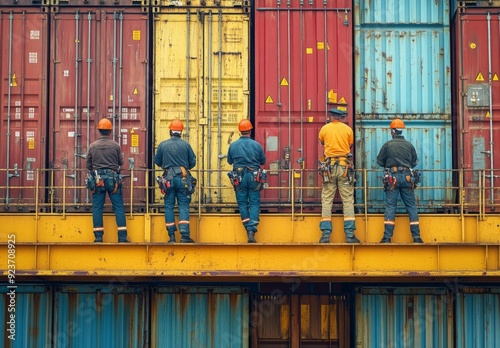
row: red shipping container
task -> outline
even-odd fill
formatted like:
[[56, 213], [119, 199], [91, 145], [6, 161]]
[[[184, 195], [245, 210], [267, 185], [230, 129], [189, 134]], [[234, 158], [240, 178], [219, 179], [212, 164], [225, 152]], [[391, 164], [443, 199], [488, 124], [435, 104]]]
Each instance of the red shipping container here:
[[46, 84], [48, 51], [47, 46], [47, 14], [43, 13], [40, 8], [32, 7], [1, 7], [0, 12], [0, 67], [1, 71], [0, 100], [1, 115], [0, 132], [0, 192], [3, 208], [7, 209], [24, 211], [33, 210], [38, 197], [38, 203], [44, 199], [44, 189], [35, 190], [36, 185], [44, 186], [44, 172], [39, 170], [46, 167], [45, 149], [46, 145], [46, 121], [47, 117], [46, 102]]
[[262, 202], [270, 207], [284, 207], [294, 202], [316, 211], [320, 210], [322, 178], [318, 175], [318, 160], [323, 154], [323, 147], [318, 140], [319, 129], [328, 121], [328, 109], [334, 107], [344, 108], [348, 113], [347, 123], [353, 127], [353, 91], [352, 10], [350, 1], [330, 1], [324, 2], [292, 1], [256, 0], [255, 8], [255, 138], [264, 148], [267, 158], [269, 188], [263, 191]]
[[458, 168], [464, 169], [465, 209], [471, 211], [478, 211], [480, 201], [484, 202], [485, 212], [500, 211], [500, 149], [495, 143], [495, 139], [500, 139], [500, 57], [498, 53], [500, 49], [500, 24], [498, 14], [500, 8], [462, 8], [455, 14], [453, 27], [455, 79], [454, 84], [456, 102], [454, 113], [454, 121], [458, 159]]
[[[52, 95], [50, 103], [51, 140], [49, 149], [52, 166], [55, 170], [53, 184], [58, 187], [55, 191], [54, 203], [60, 206], [63, 202], [70, 207], [79, 208], [80, 204], [90, 202], [89, 193], [83, 187], [86, 176], [85, 157], [89, 144], [98, 138], [99, 134], [96, 129], [98, 121], [105, 117], [110, 118], [113, 124], [112, 138], [120, 144], [124, 155], [125, 163], [121, 170], [125, 178], [123, 193], [126, 208], [131, 203], [140, 211], [145, 205], [145, 179], [149, 153], [148, 138], [148, 66], [149, 32], [148, 15], [143, 13], [141, 7], [100, 7], [96, 6], [68, 7], [60, 6], [51, 19], [51, 60], [50, 91]], [[131, 194], [131, 186], [135, 187]]]

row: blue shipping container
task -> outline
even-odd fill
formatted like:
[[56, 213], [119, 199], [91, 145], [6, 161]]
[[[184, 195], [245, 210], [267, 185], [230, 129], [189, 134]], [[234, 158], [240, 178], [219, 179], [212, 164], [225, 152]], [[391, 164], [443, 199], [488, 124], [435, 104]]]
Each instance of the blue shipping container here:
[[[434, 2], [414, 0], [404, 2], [355, 0], [355, 54], [356, 164], [357, 168], [367, 168], [368, 212], [373, 213], [383, 212], [385, 197], [381, 185], [382, 169], [376, 164], [376, 157], [383, 144], [391, 138], [387, 127], [396, 116], [404, 120], [408, 129], [402, 134], [415, 145], [420, 160], [418, 168], [425, 175], [421, 187], [429, 186], [429, 190], [420, 190], [417, 195], [419, 210], [432, 212], [441, 210], [454, 201], [454, 193], [450, 191], [452, 180], [451, 75], [449, 3], [445, 1]], [[364, 203], [364, 192], [359, 188], [356, 194], [357, 204]]]
[[411, 347], [438, 347], [442, 348], [453, 347], [453, 297], [447, 289], [433, 288], [380, 288], [358, 288], [356, 298], [356, 347], [362, 348]]

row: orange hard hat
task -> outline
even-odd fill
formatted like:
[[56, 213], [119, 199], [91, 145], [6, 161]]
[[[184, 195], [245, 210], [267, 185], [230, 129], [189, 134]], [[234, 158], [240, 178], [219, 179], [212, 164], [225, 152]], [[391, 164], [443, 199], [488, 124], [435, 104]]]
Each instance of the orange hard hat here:
[[241, 132], [246, 132], [251, 130], [252, 129], [253, 129], [252, 123], [247, 119], [243, 119], [239, 122], [238, 126], [238, 130]]
[[97, 127], [98, 130], [112, 130], [112, 124], [110, 120], [106, 118], [104, 118], [100, 120]]
[[178, 119], [174, 119], [171, 123], [169, 127], [170, 130], [175, 131], [183, 131], [184, 127], [182, 122]]
[[390, 127], [392, 129], [404, 129], [405, 127], [405, 125], [402, 119], [396, 118], [391, 122]]

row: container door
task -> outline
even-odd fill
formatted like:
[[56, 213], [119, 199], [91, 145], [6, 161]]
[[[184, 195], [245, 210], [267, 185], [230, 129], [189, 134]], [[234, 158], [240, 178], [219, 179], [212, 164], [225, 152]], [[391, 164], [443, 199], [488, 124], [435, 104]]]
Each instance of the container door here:
[[46, 89], [48, 69], [47, 64], [48, 16], [38, 8], [0, 7], [0, 68], [2, 78], [0, 82], [0, 108], [1, 112], [0, 131], [0, 191], [3, 209], [18, 211], [33, 211], [37, 203], [43, 202], [45, 192], [39, 188], [44, 186], [45, 179], [47, 130]]
[[446, 289], [420, 288], [361, 288], [357, 289], [356, 302], [356, 347], [372, 348], [379, 347], [453, 347], [453, 297]]
[[59, 7], [59, 11], [52, 16], [51, 25], [52, 34], [51, 51], [52, 72], [50, 80], [51, 102], [51, 135], [50, 156], [54, 175], [50, 184], [55, 186], [53, 201], [59, 211], [65, 202], [65, 210], [81, 209], [83, 205], [89, 206], [90, 199], [88, 191], [83, 187], [86, 178], [85, 159], [89, 144], [99, 137], [96, 127], [101, 118], [109, 118], [113, 123], [112, 139], [120, 144], [124, 157], [125, 165], [120, 169], [126, 180], [122, 189], [126, 210], [133, 201], [134, 209], [139, 210], [145, 206], [145, 180], [148, 157], [148, 114], [147, 110], [148, 90], [148, 16], [141, 13], [141, 7], [104, 7], [100, 8], [86, 7], [77, 8], [69, 7]]
[[500, 346], [500, 320], [499, 316], [500, 300], [500, 288], [462, 288], [457, 296], [456, 305], [457, 314], [456, 315], [456, 348], [476, 347], [492, 348]]
[[148, 346], [147, 330], [149, 313], [148, 308], [148, 297], [147, 290], [139, 287], [116, 285], [110, 284], [94, 285], [96, 286], [84, 285], [67, 286], [56, 289], [54, 304], [54, 323], [53, 342], [54, 346], [71, 348], [88, 347], [144, 347]]
[[464, 169], [463, 183], [465, 192], [465, 209], [471, 211], [478, 211], [481, 204], [487, 212], [499, 211], [500, 207], [500, 193], [498, 189], [500, 185], [500, 151], [497, 143], [500, 138], [500, 58], [497, 53], [500, 48], [500, 24], [498, 16], [498, 8], [480, 9], [460, 9], [455, 18], [455, 36], [456, 40], [455, 51], [457, 66], [456, 77], [458, 107], [456, 111], [457, 123], [456, 133], [458, 144], [459, 167]]
[[350, 345], [349, 305], [348, 296], [344, 295], [270, 295], [260, 294], [253, 302], [252, 315], [252, 347], [266, 348], [311, 347], [346, 347]]
[[348, 1], [294, 1], [256, 0], [255, 8], [255, 139], [263, 145], [267, 158], [269, 188], [262, 192], [262, 201], [269, 209], [289, 207], [291, 203], [301, 203], [305, 209], [320, 211], [322, 179], [318, 175], [318, 160], [323, 154], [323, 149], [318, 140], [319, 129], [328, 121], [328, 109], [332, 107], [344, 108], [348, 113], [347, 123], [352, 127], [353, 121], [353, 92], [352, 9]]
[[50, 290], [43, 286], [16, 285], [18, 286], [0, 286], [0, 311], [3, 313], [0, 325], [0, 342], [3, 342], [2, 347], [6, 348], [27, 347], [47, 347], [51, 346], [52, 321], [52, 295]]
[[[155, 55], [154, 59], [155, 91], [155, 131], [154, 148], [156, 149], [161, 142], [170, 138], [168, 126], [173, 119], [180, 119], [184, 125], [183, 139], [190, 143], [197, 157], [197, 164], [192, 172], [202, 189], [200, 198], [197, 191], [193, 196], [192, 203], [201, 201], [204, 206], [216, 207], [220, 209], [235, 204], [234, 191], [226, 174], [231, 168], [227, 163], [226, 156], [230, 143], [238, 138], [237, 123], [243, 118], [247, 118], [249, 113], [249, 9], [247, 5], [232, 1], [222, 1], [191, 1], [189, 5], [181, 8], [171, 7], [161, 7], [155, 15]], [[157, 189], [154, 202], [162, 204], [162, 196]], [[156, 167], [158, 176], [161, 172], [160, 168]]]
[[230, 347], [239, 347], [244, 348], [248, 347], [248, 317], [249, 296], [246, 289], [235, 287], [169, 287], [154, 289], [152, 300], [151, 327], [151, 347], [180, 347], [191, 348], [203, 347], [207, 348]]

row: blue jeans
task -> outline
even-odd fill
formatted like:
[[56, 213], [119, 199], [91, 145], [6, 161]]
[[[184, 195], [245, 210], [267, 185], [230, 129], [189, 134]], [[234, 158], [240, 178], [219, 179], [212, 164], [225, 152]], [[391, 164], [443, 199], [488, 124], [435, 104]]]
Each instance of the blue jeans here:
[[384, 215], [385, 226], [384, 237], [391, 238], [393, 233], [395, 217], [398, 200], [398, 196], [400, 195], [407, 210], [409, 215], [410, 225], [410, 229], [413, 237], [416, 237], [420, 235], [418, 213], [416, 205], [416, 201], [414, 192], [412, 189], [412, 183], [406, 180], [406, 176], [409, 175], [409, 171], [399, 172], [393, 174], [393, 178], [397, 179], [397, 183], [391, 191], [390, 187], [385, 190], [386, 196], [386, 207]]
[[105, 201], [106, 193], [108, 193], [111, 201], [116, 218], [116, 222], [118, 229], [122, 231], [126, 229], [126, 221], [125, 217], [123, 199], [121, 190], [121, 186], [119, 186], [116, 192], [112, 193], [114, 189], [114, 185], [112, 185], [106, 180], [104, 186], [97, 187], [92, 197], [92, 209], [93, 223], [94, 231], [102, 232], [103, 224], [103, 208]]
[[260, 203], [260, 190], [255, 191], [255, 190], [259, 183], [256, 181], [252, 172], [246, 172], [243, 176], [241, 181], [237, 187], [235, 188], [236, 198], [242, 222], [247, 232], [257, 232], [257, 227], [259, 223]]
[[189, 220], [190, 218], [189, 208], [191, 200], [191, 195], [188, 194], [186, 184], [181, 175], [177, 175], [171, 180], [170, 187], [167, 191], [164, 197], [165, 213], [165, 219], [167, 230], [169, 235], [173, 235], [177, 229], [175, 225], [175, 219], [174, 210], [176, 199], [178, 204], [179, 216], [179, 228], [181, 235], [190, 236]]

